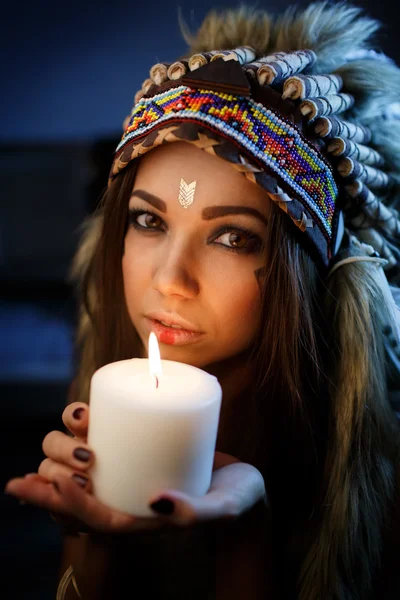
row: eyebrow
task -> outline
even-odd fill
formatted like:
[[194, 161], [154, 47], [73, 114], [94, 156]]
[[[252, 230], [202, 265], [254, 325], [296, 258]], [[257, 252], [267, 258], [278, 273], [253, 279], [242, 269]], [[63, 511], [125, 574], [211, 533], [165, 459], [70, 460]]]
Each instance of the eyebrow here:
[[166, 213], [167, 211], [167, 206], [165, 202], [156, 196], [144, 190], [138, 189], [132, 191], [131, 197], [138, 197], [142, 199], [150, 204], [161, 212]]
[[268, 221], [264, 215], [261, 212], [254, 208], [250, 207], [236, 205], [232, 206], [223, 205], [221, 206], [214, 206], [203, 209], [202, 214], [202, 218], [205, 220], [209, 220], [221, 217], [228, 215], [237, 214], [248, 214], [253, 216], [257, 218], [262, 221], [266, 225], [268, 225]]
[[[223, 205], [219, 206], [213, 206], [202, 209], [202, 220], [210, 220], [222, 217], [227, 215], [240, 214], [248, 214], [260, 219], [265, 225], [269, 224], [266, 218], [261, 212], [254, 208], [250, 207], [235, 205], [231, 206], [227, 205]], [[162, 213], [167, 213], [167, 206], [165, 202], [158, 197], [144, 190], [138, 189], [132, 191], [131, 197], [138, 197], [150, 204]]]

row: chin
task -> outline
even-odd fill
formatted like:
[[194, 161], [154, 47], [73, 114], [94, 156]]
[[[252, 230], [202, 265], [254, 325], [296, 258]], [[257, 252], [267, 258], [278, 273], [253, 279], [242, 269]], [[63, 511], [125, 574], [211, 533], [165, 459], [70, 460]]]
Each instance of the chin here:
[[191, 352], [186, 348], [180, 348], [168, 346], [160, 344], [160, 351], [161, 359], [174, 361], [183, 363], [191, 365], [200, 368], [207, 363], [203, 360], [202, 360], [192, 352]]

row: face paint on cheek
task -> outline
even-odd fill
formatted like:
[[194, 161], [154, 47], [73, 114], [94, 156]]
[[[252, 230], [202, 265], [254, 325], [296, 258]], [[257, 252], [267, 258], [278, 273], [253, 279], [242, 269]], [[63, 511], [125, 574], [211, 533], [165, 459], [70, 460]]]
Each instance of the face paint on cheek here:
[[267, 267], [263, 266], [254, 271], [254, 274], [256, 278], [260, 291], [262, 290], [262, 286], [266, 275], [266, 268]]

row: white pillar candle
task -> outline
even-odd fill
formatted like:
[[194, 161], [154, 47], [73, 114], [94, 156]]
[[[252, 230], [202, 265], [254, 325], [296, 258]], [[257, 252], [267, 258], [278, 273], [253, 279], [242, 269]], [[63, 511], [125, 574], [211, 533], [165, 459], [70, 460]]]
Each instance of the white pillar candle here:
[[[90, 415], [88, 435], [88, 444], [95, 452], [95, 463], [91, 470], [94, 495], [110, 507], [141, 517], [155, 516], [148, 505], [150, 500], [164, 489], [180, 490], [194, 496], [200, 496], [206, 493], [210, 485], [222, 396], [222, 391], [217, 379], [203, 370], [181, 363], [165, 360], [161, 361], [157, 367], [157, 357], [151, 357], [153, 345], [149, 344], [149, 359], [133, 359], [114, 362], [100, 368], [92, 377], [90, 392]], [[154, 366], [149, 370], [149, 360], [155, 361]]]

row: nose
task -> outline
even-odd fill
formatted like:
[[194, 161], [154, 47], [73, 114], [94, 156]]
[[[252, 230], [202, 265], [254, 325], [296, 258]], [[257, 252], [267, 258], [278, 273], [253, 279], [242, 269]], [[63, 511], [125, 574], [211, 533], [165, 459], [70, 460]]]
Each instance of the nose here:
[[182, 243], [171, 241], [163, 250], [159, 255], [154, 269], [153, 282], [153, 288], [164, 296], [178, 296], [182, 298], [188, 299], [196, 297], [199, 292], [199, 283], [196, 274], [196, 267], [194, 257], [187, 246]]

